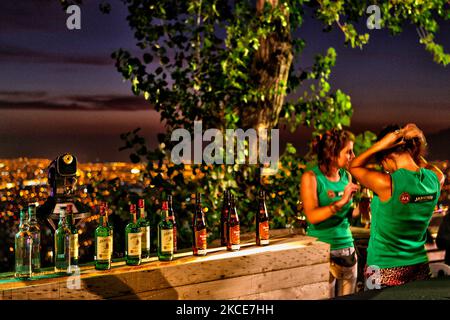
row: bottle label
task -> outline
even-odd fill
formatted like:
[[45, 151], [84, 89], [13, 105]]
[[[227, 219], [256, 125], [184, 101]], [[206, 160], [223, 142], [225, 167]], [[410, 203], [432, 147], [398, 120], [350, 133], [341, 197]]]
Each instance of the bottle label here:
[[147, 250], [151, 249], [150, 248], [150, 226], [146, 226], [148, 227], [141, 227], [142, 239], [142, 249]]
[[238, 225], [230, 227], [230, 241], [232, 245], [239, 245], [240, 243], [240, 225]]
[[141, 254], [141, 245], [142, 239], [140, 231], [139, 233], [128, 233], [128, 245], [127, 252], [128, 256], [140, 256]]
[[160, 229], [161, 235], [161, 252], [173, 252], [173, 229], [162, 229], [161, 231]]
[[265, 222], [260, 222], [259, 227], [259, 234], [260, 240], [268, 240], [269, 238], [269, 222], [267, 221], [263, 221]]
[[70, 257], [78, 259], [78, 252], [79, 248], [78, 241], [78, 234], [72, 234], [71, 233], [69, 242], [70, 250]]
[[97, 260], [109, 260], [111, 259], [112, 249], [112, 236], [108, 236], [106, 237], [97, 237]]
[[207, 237], [206, 228], [204, 228], [204, 229], [196, 231], [195, 232], [195, 236], [196, 242], [195, 246], [199, 251], [202, 250], [206, 250], [207, 248]]

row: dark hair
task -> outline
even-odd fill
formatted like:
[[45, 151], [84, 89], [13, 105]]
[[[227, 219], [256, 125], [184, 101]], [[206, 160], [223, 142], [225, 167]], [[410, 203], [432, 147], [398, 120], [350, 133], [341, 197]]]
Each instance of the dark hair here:
[[[411, 139], [405, 140], [405, 144], [400, 145], [390, 149], [379, 152], [375, 155], [375, 159], [379, 164], [384, 158], [393, 153], [401, 153], [408, 152], [416, 163], [419, 164], [420, 162], [420, 156], [423, 156], [426, 152], [426, 147], [425, 143], [418, 138]], [[384, 127], [378, 135], [376, 140], [379, 141], [388, 134], [397, 130], [399, 130], [402, 128], [396, 124], [392, 124]], [[403, 139], [400, 136], [399, 139]]]
[[318, 162], [319, 166], [324, 166], [327, 174], [329, 173], [330, 169], [333, 159], [338, 157], [340, 152], [345, 146], [349, 141], [354, 141], [355, 139], [354, 135], [349, 131], [345, 130], [333, 129], [327, 131], [323, 134], [315, 137], [313, 140], [313, 144], [312, 149], [317, 154]]

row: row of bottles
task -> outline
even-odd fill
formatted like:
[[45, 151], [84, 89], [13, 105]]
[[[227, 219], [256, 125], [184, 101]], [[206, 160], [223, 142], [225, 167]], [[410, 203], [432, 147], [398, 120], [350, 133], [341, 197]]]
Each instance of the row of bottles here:
[[[27, 211], [21, 209], [19, 231], [16, 235], [15, 247], [16, 261], [16, 271], [15, 276], [19, 278], [29, 278], [40, 271], [40, 231], [36, 216], [36, 209], [35, 205], [30, 205]], [[77, 268], [79, 255], [78, 232], [75, 223], [71, 204], [64, 207], [60, 207], [58, 227], [54, 236], [55, 250], [54, 255], [56, 273], [71, 273]], [[130, 204], [130, 221], [125, 228], [125, 259], [127, 265], [140, 265], [143, 260], [150, 257], [150, 235], [151, 227], [145, 209], [144, 199], [139, 199], [137, 209], [135, 204]], [[177, 226], [172, 204], [172, 196], [168, 196], [168, 199], [162, 202], [161, 219], [157, 226], [157, 256], [160, 261], [168, 261], [172, 260], [177, 249]], [[234, 196], [229, 191], [225, 191], [221, 214], [220, 227], [221, 245], [226, 246], [228, 251], [235, 251], [240, 250], [240, 224]], [[113, 228], [108, 221], [108, 206], [105, 202], [100, 205], [100, 215], [99, 224], [95, 231], [95, 269], [100, 270], [109, 270], [111, 266], [113, 247]], [[202, 207], [201, 194], [197, 192], [194, 214], [192, 224], [192, 251], [195, 256], [203, 256], [207, 254], [207, 229], [204, 211]], [[259, 194], [258, 211], [256, 215], [256, 244], [261, 246], [269, 244], [269, 220], [265, 202], [265, 194], [262, 190]]]

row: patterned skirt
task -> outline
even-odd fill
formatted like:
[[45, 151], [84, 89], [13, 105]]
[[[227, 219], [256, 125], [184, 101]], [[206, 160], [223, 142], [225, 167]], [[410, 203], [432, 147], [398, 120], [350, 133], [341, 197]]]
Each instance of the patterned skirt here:
[[430, 279], [431, 273], [428, 263], [422, 263], [420, 264], [389, 268], [375, 269], [370, 267], [366, 265], [364, 271], [364, 275], [366, 282], [375, 280], [377, 284], [381, 285], [381, 288], [402, 285], [411, 281], [424, 280]]

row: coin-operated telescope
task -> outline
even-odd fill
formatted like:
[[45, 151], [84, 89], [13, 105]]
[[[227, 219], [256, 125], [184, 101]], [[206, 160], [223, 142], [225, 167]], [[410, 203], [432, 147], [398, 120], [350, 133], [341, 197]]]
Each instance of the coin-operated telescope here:
[[65, 153], [52, 161], [48, 167], [48, 183], [50, 187], [50, 195], [44, 204], [38, 208], [38, 216], [42, 219], [46, 219], [53, 229], [56, 230], [61, 208], [66, 208], [71, 206], [76, 223], [79, 224], [85, 219], [91, 215], [87, 207], [83, 206], [81, 202], [77, 200], [75, 195], [77, 179], [76, 180], [77, 168], [77, 161], [76, 157], [69, 153]]

